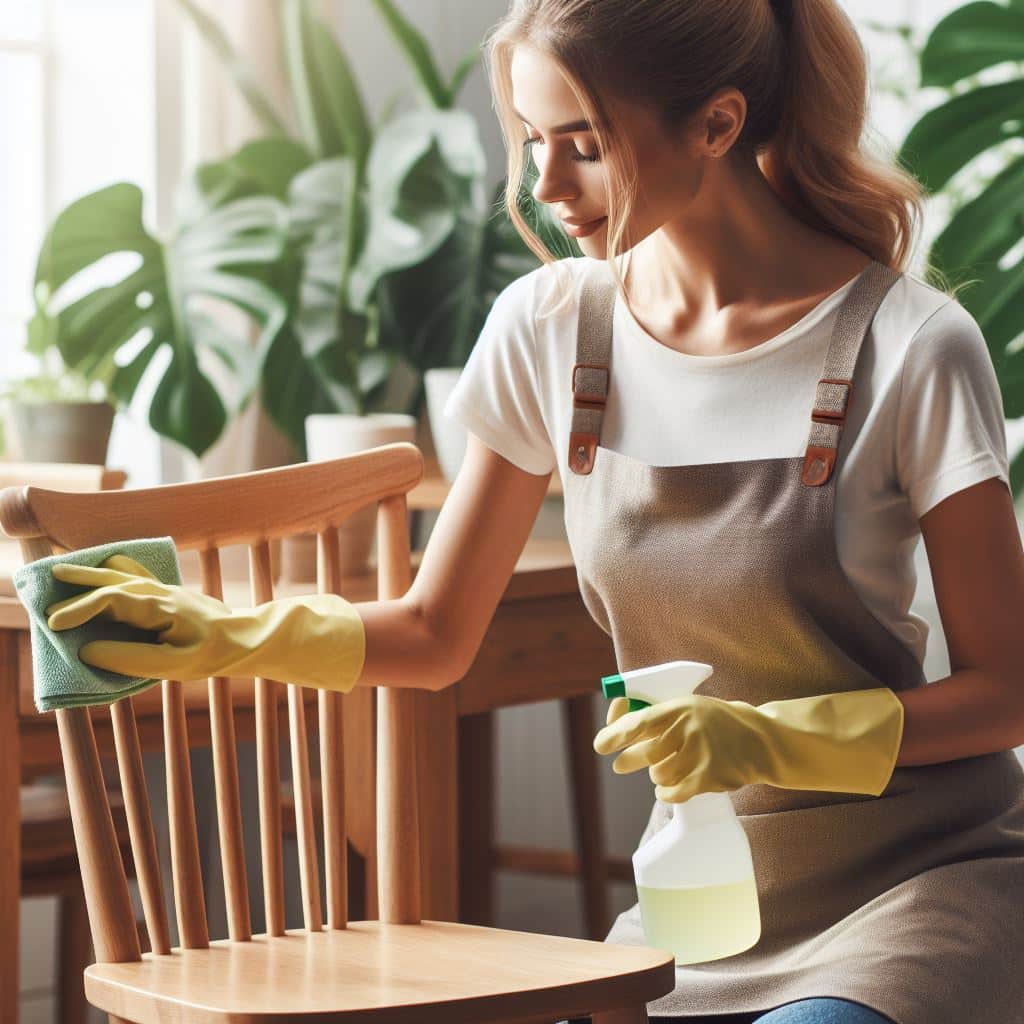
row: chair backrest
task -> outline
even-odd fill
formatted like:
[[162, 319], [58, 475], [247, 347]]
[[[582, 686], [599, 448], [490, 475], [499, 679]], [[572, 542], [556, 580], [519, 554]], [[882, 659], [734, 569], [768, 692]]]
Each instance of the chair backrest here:
[[[317, 533], [319, 591], [341, 593], [338, 525], [356, 510], [377, 503], [378, 600], [401, 598], [411, 583], [411, 562], [406, 495], [422, 478], [423, 456], [413, 444], [395, 443], [342, 458], [155, 488], [85, 494], [23, 487], [0, 492], [0, 525], [20, 540], [24, 561], [112, 541], [170, 535], [179, 551], [198, 552], [204, 592], [223, 598], [219, 548], [247, 544], [253, 604], [273, 598], [269, 542], [286, 536]], [[94, 946], [100, 963], [140, 960], [140, 949], [124, 867], [116, 842], [89, 709], [75, 708], [55, 711]], [[377, 691], [377, 765], [378, 899], [380, 920], [399, 923], [420, 922], [419, 829], [415, 774], [415, 689], [402, 687]], [[205, 948], [209, 943], [191, 779], [185, 707], [180, 681], [161, 682], [172, 878], [179, 937], [182, 948]], [[208, 693], [218, 826], [230, 939], [245, 942], [251, 935], [232, 697], [227, 678], [210, 678]], [[157, 955], [171, 951], [164, 895], [132, 697], [109, 705], [120, 780], [130, 830], [131, 846], [151, 947]], [[278, 710], [282, 683], [254, 679], [260, 840], [267, 935], [282, 935], [285, 929], [279, 763]], [[345, 928], [348, 920], [342, 724], [344, 700], [339, 692], [317, 692], [328, 928]], [[286, 685], [304, 924], [309, 930], [323, 927], [303, 692], [298, 686]]]

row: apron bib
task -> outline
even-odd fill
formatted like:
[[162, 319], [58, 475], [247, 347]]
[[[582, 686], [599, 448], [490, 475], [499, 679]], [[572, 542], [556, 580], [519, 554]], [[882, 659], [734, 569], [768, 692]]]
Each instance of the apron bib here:
[[[914, 654], [865, 606], [840, 565], [835, 542], [836, 462], [858, 354], [875, 312], [900, 273], [874, 261], [861, 272], [837, 313], [816, 395], [807, 449], [802, 456], [677, 466], [651, 466], [598, 444], [608, 387], [615, 283], [605, 265], [582, 277], [568, 465], [564, 488], [565, 522], [584, 604], [613, 643], [619, 672], [679, 659], [709, 662], [715, 671], [696, 693], [758, 705], [768, 701], [887, 686], [898, 692], [927, 683]], [[1024, 772], [1012, 751], [929, 765], [897, 768], [881, 796], [784, 789], [755, 783], [729, 794], [750, 842], [761, 905], [762, 937], [752, 949], [716, 962], [676, 967], [676, 989], [648, 1006], [650, 1014], [679, 1017], [761, 1011], [798, 999], [827, 995], [861, 1002], [901, 1024], [1024, 1024]], [[618, 916], [605, 941], [645, 945], [638, 904]], [[670, 808], [656, 800], [640, 845], [669, 820]]]

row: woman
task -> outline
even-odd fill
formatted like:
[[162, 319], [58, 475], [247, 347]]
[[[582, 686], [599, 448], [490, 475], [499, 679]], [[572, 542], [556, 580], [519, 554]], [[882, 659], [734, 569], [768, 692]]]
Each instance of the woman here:
[[[236, 664], [284, 678], [271, 653], [305, 648], [305, 682], [348, 689], [359, 681], [452, 683], [470, 666], [556, 468], [564, 482], [566, 524], [587, 609], [614, 641], [619, 671], [681, 658], [711, 662], [715, 672], [696, 695], [633, 713], [616, 699], [594, 747], [618, 754], [616, 771], [648, 770], [659, 798], [645, 835], [664, 824], [666, 805], [703, 791], [729, 791], [751, 843], [761, 902], [762, 938], [751, 950], [718, 961], [677, 967], [676, 990], [648, 1007], [657, 1020], [937, 1024], [941, 1021], [1024, 1022], [1024, 984], [1016, 961], [1024, 944], [1024, 807], [1021, 768], [1009, 749], [1024, 742], [1024, 702], [1014, 689], [1024, 649], [1017, 620], [1024, 601], [1024, 565], [1009, 489], [1001, 400], [979, 327], [952, 298], [903, 273], [920, 209], [919, 187], [902, 172], [862, 152], [866, 67], [855, 29], [832, 0], [521, 0], [488, 39], [489, 70], [510, 152], [509, 182], [521, 180], [520, 138], [540, 173], [532, 194], [565, 221], [585, 256], [554, 262], [507, 193], [510, 216], [544, 264], [500, 293], [446, 411], [471, 432], [465, 463], [433, 531], [413, 587], [402, 600], [353, 604], [328, 596], [296, 606], [271, 601], [237, 627], [222, 604], [135, 577], [127, 564], [62, 576], [97, 588], [54, 609], [54, 629], [102, 612], [144, 625], [156, 603], [174, 622], [159, 656], [132, 645], [90, 645], [81, 656], [117, 672], [204, 676]], [[926, 624], [907, 610], [914, 591], [913, 546], [923, 533], [954, 669], [950, 677], [922, 686]], [[644, 943], [636, 905], [616, 920], [609, 941]]]

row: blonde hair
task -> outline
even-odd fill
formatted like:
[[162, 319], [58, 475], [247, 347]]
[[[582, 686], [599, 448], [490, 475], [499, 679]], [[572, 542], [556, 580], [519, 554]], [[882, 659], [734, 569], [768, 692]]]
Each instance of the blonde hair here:
[[[608, 198], [607, 253], [617, 255], [636, 194], [636, 162], [628, 147], [612, 146], [610, 139], [627, 137], [627, 128], [602, 97], [629, 96], [655, 110], [667, 133], [680, 129], [719, 88], [735, 85], [747, 99], [747, 116], [733, 149], [753, 152], [768, 183], [791, 212], [810, 226], [841, 237], [883, 264], [905, 271], [922, 218], [924, 192], [917, 180], [894, 163], [877, 158], [862, 148], [867, 102], [867, 61], [857, 30], [835, 0], [541, 0], [514, 0], [510, 12], [489, 32], [483, 53], [508, 155], [504, 208], [527, 246], [546, 264], [557, 260], [523, 216], [519, 203], [526, 163], [521, 123], [513, 109], [510, 68], [514, 46], [525, 43], [554, 60], [576, 97], [600, 149]], [[623, 293], [626, 285], [614, 258], [608, 261]]]

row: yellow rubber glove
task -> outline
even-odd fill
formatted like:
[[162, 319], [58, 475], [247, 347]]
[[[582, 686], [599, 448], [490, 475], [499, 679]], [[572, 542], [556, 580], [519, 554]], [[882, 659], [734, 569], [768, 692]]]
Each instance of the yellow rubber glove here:
[[220, 675], [256, 676], [341, 692], [351, 691], [361, 674], [365, 657], [365, 627], [353, 605], [337, 594], [317, 594], [279, 598], [251, 608], [235, 609], [208, 595], [156, 580], [143, 566], [126, 556], [114, 555], [97, 568], [63, 563], [52, 566], [52, 575], [60, 581], [95, 588], [47, 607], [47, 623], [53, 631], [77, 627], [99, 615], [143, 629], [157, 632], [159, 643], [100, 641], [84, 644], [78, 653], [81, 660], [96, 667], [128, 675], [189, 681]]
[[671, 803], [682, 802], [701, 792], [730, 792], [750, 783], [764, 783], [783, 788], [881, 795], [891, 777], [902, 741], [904, 707], [891, 688], [879, 688], [768, 702], [759, 706], [693, 694], [628, 712], [628, 698], [616, 696], [609, 706], [606, 726], [595, 735], [594, 750], [603, 755], [625, 748], [611, 766], [616, 773], [629, 773], [647, 766], [659, 800]]

